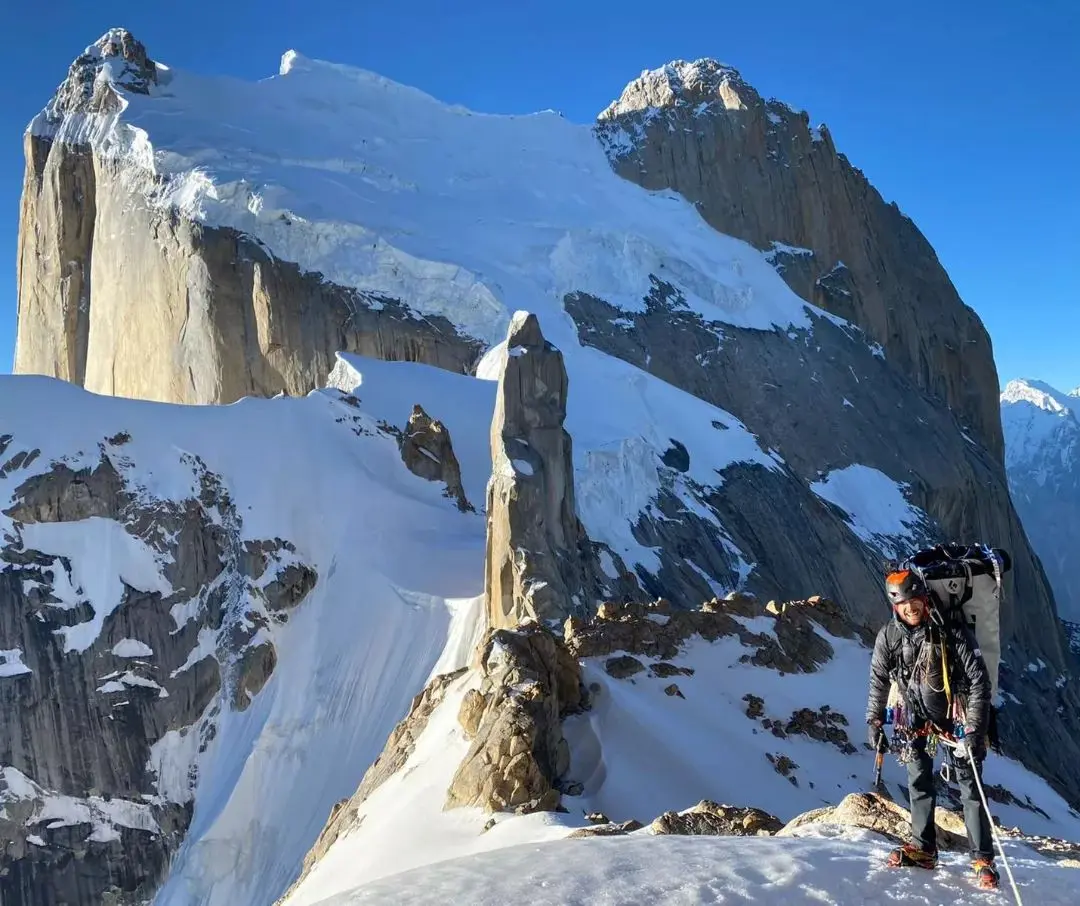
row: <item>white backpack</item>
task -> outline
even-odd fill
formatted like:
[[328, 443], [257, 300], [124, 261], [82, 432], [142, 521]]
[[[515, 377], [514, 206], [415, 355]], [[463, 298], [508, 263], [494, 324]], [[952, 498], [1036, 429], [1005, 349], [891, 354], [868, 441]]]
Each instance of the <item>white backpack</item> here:
[[1000, 612], [1003, 574], [1011, 568], [1011, 561], [1006, 551], [982, 545], [964, 545], [952, 543], [920, 550], [908, 558], [904, 564], [924, 580], [936, 599], [937, 608], [945, 621], [963, 620], [972, 631], [990, 678], [992, 701], [996, 707], [1000, 705], [999, 686], [999, 669], [1001, 657]]

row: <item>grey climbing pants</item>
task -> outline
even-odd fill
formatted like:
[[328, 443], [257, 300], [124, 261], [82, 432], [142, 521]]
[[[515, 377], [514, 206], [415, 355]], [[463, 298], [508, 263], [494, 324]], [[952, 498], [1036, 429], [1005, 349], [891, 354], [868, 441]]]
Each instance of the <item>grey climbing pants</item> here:
[[[937, 852], [936, 828], [934, 817], [936, 802], [935, 772], [933, 759], [927, 754], [925, 737], [920, 737], [913, 743], [914, 757], [907, 765], [909, 790], [911, 802], [912, 844], [925, 851]], [[981, 803], [970, 760], [966, 757], [956, 760], [954, 771], [960, 791], [970, 851], [973, 858], [994, 859], [993, 843], [989, 818]], [[982, 761], [978, 762], [981, 780]]]

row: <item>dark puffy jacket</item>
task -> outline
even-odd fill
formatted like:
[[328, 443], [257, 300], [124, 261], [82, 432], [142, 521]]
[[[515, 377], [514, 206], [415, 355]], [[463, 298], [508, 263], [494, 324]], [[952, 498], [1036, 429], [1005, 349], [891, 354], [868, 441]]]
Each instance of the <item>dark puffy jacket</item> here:
[[[945, 628], [926, 622], [912, 628], [894, 616], [877, 634], [871, 665], [869, 694], [866, 720], [883, 719], [891, 681], [895, 679], [904, 697], [906, 706], [916, 715], [932, 721], [942, 729], [951, 730], [942, 674], [941, 640], [944, 636], [950, 685], [953, 695], [962, 694], [966, 699], [965, 726], [972, 729], [975, 736], [982, 736], [988, 728], [990, 688], [989, 676], [970, 630], [960, 622]], [[915, 665], [926, 642], [933, 646], [926, 660], [925, 676], [916, 676]]]

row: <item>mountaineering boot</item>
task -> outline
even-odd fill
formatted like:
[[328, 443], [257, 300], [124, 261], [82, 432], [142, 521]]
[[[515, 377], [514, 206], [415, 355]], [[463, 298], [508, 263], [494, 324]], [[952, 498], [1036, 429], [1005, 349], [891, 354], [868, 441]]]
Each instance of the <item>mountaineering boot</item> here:
[[890, 868], [905, 867], [917, 867], [927, 869], [935, 869], [937, 864], [937, 853], [922, 850], [910, 844], [906, 844], [890, 852], [885, 865]]
[[999, 885], [999, 875], [993, 864], [993, 860], [979, 859], [975, 859], [972, 863], [978, 885], [981, 889], [997, 889]]

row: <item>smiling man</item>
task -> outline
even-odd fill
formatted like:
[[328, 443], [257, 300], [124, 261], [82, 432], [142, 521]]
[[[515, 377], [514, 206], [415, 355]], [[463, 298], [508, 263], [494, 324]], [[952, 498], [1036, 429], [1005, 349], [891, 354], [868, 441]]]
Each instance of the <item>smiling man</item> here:
[[974, 770], [981, 772], [985, 755], [990, 692], [989, 676], [971, 632], [961, 623], [945, 626], [932, 618], [933, 599], [927, 584], [911, 570], [900, 570], [886, 576], [886, 590], [894, 616], [877, 634], [871, 665], [867, 720], [871, 745], [882, 751], [886, 745], [883, 727], [893, 685], [895, 741], [901, 742], [899, 760], [907, 765], [911, 810], [911, 842], [889, 853], [889, 867], [937, 867], [934, 759], [927, 745], [930, 740], [944, 741], [950, 748], [949, 763], [960, 789], [972, 862], [978, 884], [986, 889], [998, 887], [989, 819], [979, 797]]

